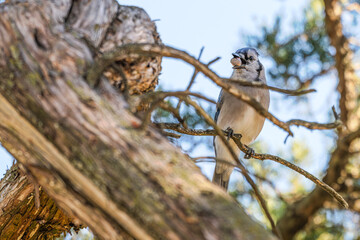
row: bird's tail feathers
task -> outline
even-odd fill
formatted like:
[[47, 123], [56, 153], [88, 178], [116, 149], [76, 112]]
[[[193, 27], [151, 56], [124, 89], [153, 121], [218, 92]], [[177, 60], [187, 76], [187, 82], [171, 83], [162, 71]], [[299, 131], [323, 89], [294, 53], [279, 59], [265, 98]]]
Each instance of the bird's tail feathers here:
[[226, 190], [228, 189], [229, 179], [230, 181], [230, 176], [232, 172], [234, 167], [230, 166], [226, 163], [216, 163], [216, 165], [213, 177], [212, 182], [220, 186]]
[[215, 170], [213, 177], [212, 182], [220, 186], [226, 190], [228, 189], [229, 179], [228, 177], [226, 181], [225, 178], [225, 174], [223, 173], [216, 173], [216, 172]]

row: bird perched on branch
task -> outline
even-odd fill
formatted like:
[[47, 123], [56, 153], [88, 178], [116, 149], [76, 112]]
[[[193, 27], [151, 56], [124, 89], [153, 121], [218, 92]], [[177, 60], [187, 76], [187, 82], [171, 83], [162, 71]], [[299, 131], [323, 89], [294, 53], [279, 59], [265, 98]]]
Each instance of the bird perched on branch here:
[[[217, 104], [217, 109], [214, 120], [220, 128], [228, 131], [229, 134], [236, 133], [242, 135], [241, 142], [246, 145], [253, 142], [262, 130], [265, 118], [259, 114], [250, 106], [224, 90], [221, 90]], [[233, 53], [233, 58], [230, 60], [234, 70], [230, 79], [246, 81], [266, 83], [264, 67], [259, 60], [259, 55], [255, 48], [242, 48]], [[219, 137], [214, 137], [214, 141], [215, 153], [217, 161], [213, 177], [213, 182], [227, 190], [230, 176], [236, 163], [226, 146]], [[268, 89], [263, 89], [237, 85], [236, 82], [233, 86], [244, 92], [258, 101], [266, 109], [268, 109], [270, 100]], [[228, 138], [229, 144], [238, 157], [240, 152], [234, 141]], [[251, 152], [245, 155], [245, 158], [250, 158]]]

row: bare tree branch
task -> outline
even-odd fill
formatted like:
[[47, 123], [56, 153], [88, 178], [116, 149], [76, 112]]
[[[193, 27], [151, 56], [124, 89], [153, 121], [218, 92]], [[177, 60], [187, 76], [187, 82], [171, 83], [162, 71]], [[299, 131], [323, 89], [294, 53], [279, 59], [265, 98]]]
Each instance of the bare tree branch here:
[[[195, 68], [194, 72], [192, 76], [186, 89], [186, 91], [190, 91], [191, 88], [194, 83], [197, 76], [199, 72], [196, 68]], [[219, 57], [216, 58], [208, 62], [206, 66], [208, 67], [212, 64], [219, 60], [221, 58]], [[200, 61], [201, 56], [204, 49], [203, 47], [200, 52], [199, 56], [197, 60]], [[180, 100], [177, 105], [176, 109], [179, 109], [181, 105], [182, 101]]]
[[[337, 200], [344, 208], [349, 208], [347, 203], [342, 196], [338, 194], [335, 190], [308, 172], [301, 168], [277, 156], [272, 155], [268, 154], [262, 154], [254, 153], [252, 156], [253, 158], [261, 160], [269, 160], [277, 162], [299, 173], [307, 178], [313, 182], [327, 192]], [[163, 129], [170, 129], [183, 134], [201, 136], [217, 136], [218, 134], [215, 130], [202, 130], [186, 129], [182, 128], [179, 124], [169, 123], [156, 123], [157, 126]], [[236, 143], [240, 150], [247, 154], [248, 150], [248, 147], [240, 142], [241, 136], [242, 135], [236, 134], [231, 139]], [[228, 132], [222, 131], [223, 135], [226, 136]]]
[[330, 123], [324, 123], [310, 122], [298, 119], [293, 119], [286, 122], [289, 126], [293, 125], [297, 126], [301, 126], [305, 127], [309, 129], [314, 129], [321, 130], [334, 129], [342, 125], [342, 122], [339, 120], [334, 121], [336, 122]]
[[246, 86], [258, 88], [262, 88], [267, 89], [278, 92], [286, 94], [293, 96], [299, 96], [314, 92], [316, 92], [316, 90], [314, 89], [310, 89], [302, 90], [302, 88], [297, 90], [293, 90], [277, 88], [278, 87], [269, 86], [263, 83], [259, 82], [253, 82], [237, 80], [229, 79], [223, 79], [235, 85]]
[[301, 82], [300, 87], [301, 88], [308, 88], [314, 81], [316, 79], [328, 73], [332, 70], [334, 70], [334, 66], [330, 66], [329, 68], [324, 68], [320, 71], [317, 73], [313, 75], [309, 78]]
[[186, 121], [182, 118], [180, 114], [178, 109], [173, 107], [169, 104], [164, 102], [161, 102], [159, 105], [159, 107], [166, 111], [170, 112], [178, 121], [184, 128], [188, 128]]
[[177, 91], [175, 92], [153, 92], [141, 95], [142, 96], [137, 96], [131, 97], [134, 99], [130, 100], [130, 104], [134, 105], [130, 108], [135, 109], [136, 109], [138, 105], [142, 105], [142, 102], [152, 102], [149, 109], [148, 108], [144, 114], [144, 115], [141, 127], [143, 130], [147, 127], [150, 122], [152, 113], [158, 106], [162, 104], [164, 99], [168, 97], [174, 96], [179, 98], [181, 100], [180, 96], [193, 96], [207, 101], [211, 103], [216, 104], [216, 102], [200, 94], [187, 91]]

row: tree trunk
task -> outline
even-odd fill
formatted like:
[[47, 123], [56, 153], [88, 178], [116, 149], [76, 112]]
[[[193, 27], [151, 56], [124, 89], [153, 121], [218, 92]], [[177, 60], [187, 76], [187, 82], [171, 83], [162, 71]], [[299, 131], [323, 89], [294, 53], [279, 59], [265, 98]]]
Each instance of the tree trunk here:
[[[110, 84], [105, 75], [112, 83], [123, 80], [115, 73], [116, 66], [106, 72], [94, 90], [85, 81], [86, 73], [95, 58], [119, 45], [130, 42], [160, 43], [153, 23], [142, 10], [132, 7], [125, 8], [110, 0], [77, 1], [63, 0], [59, 1], [31, 1], [0, 5], [0, 140], [5, 148], [17, 159], [58, 205], [70, 216], [74, 216], [86, 224], [103, 239], [273, 239], [272, 235], [246, 215], [243, 209], [226, 193], [208, 181], [190, 159], [168, 142], [166, 138], [151, 128], [145, 131], [137, 129], [141, 122], [129, 111], [127, 102]], [[125, 73], [129, 92], [134, 94], [148, 91], [155, 87], [161, 60], [157, 57], [139, 58], [132, 55], [125, 59], [119, 59], [116, 63]]]
[[8, 170], [4, 177], [0, 182], [0, 188], [1, 192], [0, 197], [0, 239], [29, 239], [27, 240], [49, 239], [60, 236], [61, 233], [68, 231], [72, 228], [77, 229], [82, 226], [78, 222], [68, 217], [57, 207], [55, 203], [41, 188], [39, 192], [40, 207], [35, 207], [34, 185], [29, 182], [24, 174], [18, 169], [18, 165], [14, 165], [12, 168]]

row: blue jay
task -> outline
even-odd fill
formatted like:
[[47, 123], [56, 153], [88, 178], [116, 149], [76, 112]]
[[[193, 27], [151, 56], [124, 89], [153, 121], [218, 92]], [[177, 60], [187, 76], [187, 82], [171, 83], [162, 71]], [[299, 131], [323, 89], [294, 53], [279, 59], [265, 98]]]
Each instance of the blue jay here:
[[[256, 112], [252, 107], [238, 99], [229, 93], [221, 90], [217, 104], [217, 109], [214, 120], [221, 129], [226, 129], [230, 132], [242, 134], [241, 140], [243, 144], [247, 145], [253, 142], [262, 130], [265, 118]], [[242, 48], [233, 53], [233, 57], [231, 63], [234, 69], [231, 78], [233, 80], [237, 80], [266, 83], [265, 72], [263, 66], [258, 59], [259, 55], [255, 48]], [[214, 145], [217, 161], [212, 181], [227, 190], [230, 177], [233, 170], [233, 164], [236, 164], [229, 151], [219, 137], [214, 137]], [[257, 88], [242, 86], [233, 85], [257, 100], [266, 109], [268, 109], [270, 100], [268, 89]], [[239, 156], [240, 151], [234, 142], [230, 138], [229, 143], [235, 153]], [[230, 165], [226, 163], [228, 161]]]

